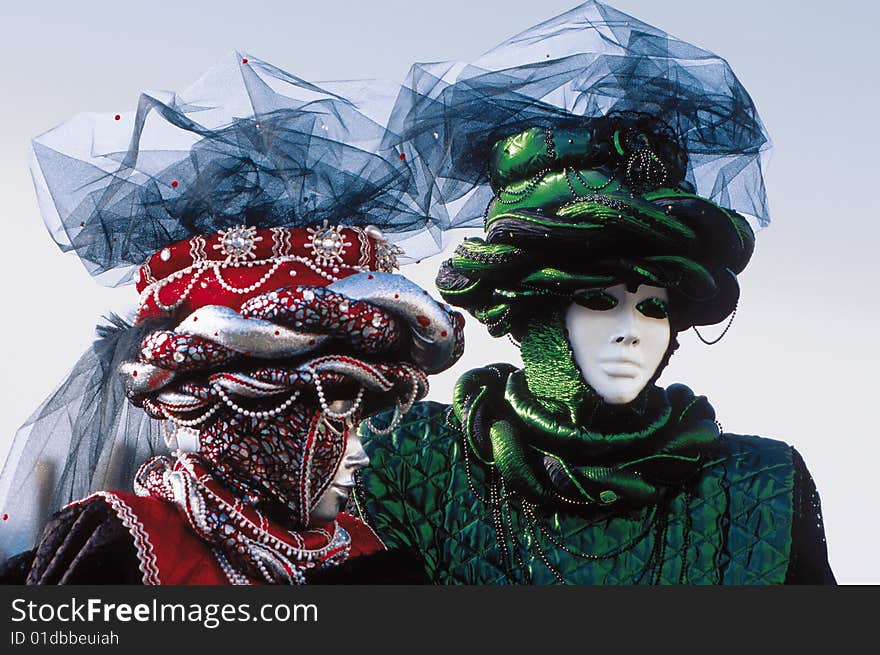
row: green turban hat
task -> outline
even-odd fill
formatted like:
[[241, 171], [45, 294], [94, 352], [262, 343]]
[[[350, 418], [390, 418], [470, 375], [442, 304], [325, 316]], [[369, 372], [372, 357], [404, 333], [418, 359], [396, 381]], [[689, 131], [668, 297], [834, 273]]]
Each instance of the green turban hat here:
[[489, 176], [494, 196], [485, 213], [486, 239], [466, 239], [443, 265], [436, 282], [445, 301], [469, 310], [495, 337], [508, 333], [521, 339], [530, 316], [550, 297], [569, 296], [576, 290], [624, 283], [632, 288], [641, 284], [667, 288], [670, 298], [670, 319], [675, 330], [720, 322], [734, 311], [740, 294], [737, 278], [748, 262], [754, 249], [754, 234], [745, 217], [695, 194], [686, 177], [688, 158], [671, 129], [651, 116], [629, 113], [578, 121], [576, 125], [527, 128], [495, 142], [488, 156]]

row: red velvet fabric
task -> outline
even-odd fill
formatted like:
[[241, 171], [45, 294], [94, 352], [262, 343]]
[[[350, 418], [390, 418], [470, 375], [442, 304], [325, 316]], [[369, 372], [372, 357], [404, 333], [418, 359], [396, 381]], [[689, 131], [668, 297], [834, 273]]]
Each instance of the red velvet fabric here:
[[[222, 568], [211, 552], [209, 544], [195, 535], [189, 527], [184, 517], [173, 504], [154, 497], [143, 497], [128, 493], [114, 492], [100, 492], [92, 497], [99, 497], [110, 506], [132, 535], [145, 585], [225, 585], [229, 582]], [[350, 557], [367, 555], [387, 548], [368, 526], [355, 517], [341, 513], [336, 522], [350, 534], [352, 540]], [[272, 532], [277, 534], [283, 530], [274, 525]]]
[[[214, 264], [223, 264], [227, 258], [220, 246], [222, 238], [220, 234], [195, 237], [177, 242], [154, 254], [141, 268], [136, 277], [136, 288], [141, 295], [137, 320], [138, 324], [151, 317], [167, 316], [169, 312], [156, 303], [156, 297], [165, 306], [176, 306], [174, 311], [187, 315], [205, 305], [222, 305], [238, 311], [244, 302], [255, 296], [269, 291], [294, 285], [309, 286], [326, 286], [330, 281], [297, 257], [307, 259], [327, 274], [340, 279], [364, 270], [376, 270], [379, 266], [378, 256], [384, 245], [358, 228], [340, 228], [338, 233], [347, 244], [340, 255], [341, 261], [322, 265], [316, 259], [310, 240], [315, 232], [326, 228], [284, 228], [256, 230], [255, 237], [261, 239], [253, 244], [252, 255], [237, 263], [215, 270]], [[243, 293], [230, 292], [217, 277], [218, 271], [226, 285], [243, 290], [259, 282], [274, 267], [274, 272], [256, 288]], [[178, 278], [171, 277], [185, 270]]]

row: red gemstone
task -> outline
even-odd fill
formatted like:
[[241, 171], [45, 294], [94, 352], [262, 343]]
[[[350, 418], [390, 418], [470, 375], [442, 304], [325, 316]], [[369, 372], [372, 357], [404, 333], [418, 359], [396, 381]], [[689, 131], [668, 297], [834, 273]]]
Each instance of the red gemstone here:
[[374, 280], [374, 275], [370, 274], [368, 275], [368, 279], [372, 280], [373, 278]]
[[444, 338], [448, 336], [448, 332], [444, 330], [444, 331], [441, 332], [441, 337], [445, 337]]
[[431, 323], [429, 319], [424, 316], [420, 315], [416, 317], [418, 323], [424, 327], [428, 327]]
[[399, 158], [401, 161], [405, 161], [406, 160], [406, 156], [405, 153], [401, 153], [399, 156]]
[[117, 114], [114, 117], [115, 120], [118, 121], [121, 119], [121, 115]]
[[4, 513], [2, 518], [4, 522], [8, 520], [8, 514], [6, 513]]
[[132, 377], [136, 377], [138, 376], [138, 372], [137, 371], [133, 371], [132, 373]]
[[277, 336], [281, 335], [280, 334], [280, 331], [277, 330], [273, 333]]
[[249, 61], [247, 58], [243, 58], [242, 61], [243, 64], [247, 64]]
[[176, 188], [179, 186], [179, 182], [177, 180], [173, 180], [171, 183], [172, 188]]
[[193, 317], [193, 322], [196, 322], [198, 319], [198, 317], [196, 316]]

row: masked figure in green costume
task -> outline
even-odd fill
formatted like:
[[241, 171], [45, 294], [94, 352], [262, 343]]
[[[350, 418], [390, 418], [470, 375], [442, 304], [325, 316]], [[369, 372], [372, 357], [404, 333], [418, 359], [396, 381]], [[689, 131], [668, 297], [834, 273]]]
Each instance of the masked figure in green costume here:
[[680, 330], [721, 322], [734, 313], [740, 293], [737, 278], [753, 255], [755, 229], [768, 223], [761, 170], [766, 135], [749, 98], [723, 60], [593, 1], [509, 40], [470, 66], [416, 67], [412, 76], [408, 115], [411, 155], [436, 171], [438, 189], [464, 213], [482, 205], [486, 239], [466, 239], [439, 271], [437, 286], [447, 302], [465, 308], [495, 336], [508, 335], [520, 345], [524, 369], [494, 363], [461, 376], [451, 406], [422, 402], [404, 415], [377, 419], [362, 429], [373, 467], [362, 474], [357, 497], [360, 512], [388, 545], [418, 551], [430, 579], [440, 584], [746, 584], [831, 583], [818, 496], [804, 463], [794, 449], [780, 441], [722, 433], [709, 400], [680, 384], [664, 388], [654, 385], [676, 347]]

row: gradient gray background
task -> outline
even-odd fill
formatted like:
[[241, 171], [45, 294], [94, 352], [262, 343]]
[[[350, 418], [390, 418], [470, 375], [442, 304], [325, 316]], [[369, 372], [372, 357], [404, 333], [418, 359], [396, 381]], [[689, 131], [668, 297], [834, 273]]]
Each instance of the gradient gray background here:
[[[743, 297], [732, 330], [718, 346], [704, 347], [690, 332], [681, 336], [682, 345], [660, 382], [681, 381], [710, 398], [726, 430], [774, 437], [795, 445], [804, 456], [821, 492], [832, 567], [841, 583], [880, 583], [877, 464], [880, 454], [876, 414], [880, 298], [875, 294], [878, 234], [878, 108], [876, 36], [880, 5], [853, 0], [832, 3], [755, 0], [722, 3], [693, 0], [616, 0], [615, 7], [725, 57], [754, 98], [775, 144], [767, 178], [773, 223], [758, 235], [757, 253], [741, 278]], [[116, 2], [16, 2], [0, 8], [0, 90], [0, 183], [3, 192], [0, 273], [3, 294], [0, 453], [5, 452], [16, 428], [57, 384], [91, 340], [95, 321], [109, 310], [124, 311], [136, 300], [133, 287], [111, 290], [95, 286], [73, 255], [61, 255], [42, 227], [27, 167], [29, 138], [83, 111], [113, 112], [134, 109], [139, 91], [150, 89], [182, 90], [230, 50], [241, 49], [310, 80], [368, 77], [402, 78], [412, 61], [473, 58], [504, 38], [576, 5], [573, 0], [523, 2], [491, 0], [320, 2], [223, 0]], [[464, 361], [432, 383], [431, 398], [448, 401], [453, 379], [468, 368], [491, 361], [518, 361], [518, 354], [506, 341], [490, 339], [471, 321]], [[423, 285], [430, 285], [440, 257], [403, 270]]]

